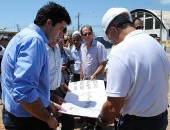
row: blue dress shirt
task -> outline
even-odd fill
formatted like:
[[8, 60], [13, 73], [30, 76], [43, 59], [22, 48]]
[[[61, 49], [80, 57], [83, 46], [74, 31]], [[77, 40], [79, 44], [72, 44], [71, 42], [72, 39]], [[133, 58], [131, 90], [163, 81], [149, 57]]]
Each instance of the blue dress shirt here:
[[5, 51], [2, 62], [2, 100], [4, 104], [7, 111], [14, 115], [18, 117], [28, 117], [32, 116], [18, 103], [23, 102], [29, 103], [33, 102], [39, 98], [44, 107], [47, 107], [50, 103], [50, 96], [49, 79], [48, 60], [48, 56], [45, 44], [49, 41], [48, 40], [45, 35], [43, 31], [36, 25], [32, 23], [28, 27], [24, 29], [15, 36], [12, 39], [9, 43]]

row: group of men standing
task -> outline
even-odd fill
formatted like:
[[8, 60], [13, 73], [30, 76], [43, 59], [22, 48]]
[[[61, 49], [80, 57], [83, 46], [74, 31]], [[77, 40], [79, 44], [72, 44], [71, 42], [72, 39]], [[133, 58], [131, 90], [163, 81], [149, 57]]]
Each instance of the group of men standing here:
[[[37, 14], [34, 22], [17, 34], [9, 43], [5, 51], [2, 62], [2, 78], [1, 82], [2, 88], [2, 101], [4, 105], [2, 113], [3, 122], [6, 130], [55, 130], [58, 126], [58, 120], [62, 121], [62, 130], [70, 130], [74, 129], [74, 120], [73, 116], [63, 114], [61, 117], [57, 110], [65, 110], [60, 106], [64, 99], [66, 92], [69, 90], [67, 86], [69, 82], [68, 75], [73, 68], [73, 81], [85, 80], [104, 79], [104, 70], [106, 62], [106, 52], [105, 48], [101, 43], [94, 40], [93, 30], [91, 26], [83, 26], [80, 31], [73, 33], [72, 38], [74, 45], [71, 50], [63, 46], [64, 42], [63, 37], [66, 26], [71, 23], [71, 19], [66, 9], [62, 6], [53, 2], [49, 2], [40, 9]], [[116, 45], [112, 49], [109, 57], [107, 86], [106, 89], [107, 100], [104, 104], [95, 124], [96, 119], [87, 119], [91, 124], [97, 128], [106, 127], [115, 119], [119, 121], [117, 130], [166, 130], [168, 121], [167, 117], [168, 97], [167, 99], [168, 87], [168, 82], [170, 71], [169, 62], [165, 52], [157, 43], [157, 41], [142, 31], [135, 29], [129, 11], [124, 8], [111, 8], [104, 14], [102, 21], [102, 26], [106, 39]], [[92, 128], [84, 128], [87, 129], [94, 129]]]
[[[63, 36], [66, 26], [70, 24], [71, 20], [69, 15], [65, 8], [53, 2], [50, 2], [41, 8], [38, 12], [34, 23], [30, 24], [29, 27], [23, 30], [15, 36], [13, 38], [8, 45], [3, 59], [2, 68], [3, 71], [2, 76], [2, 85], [3, 87], [2, 100], [4, 104], [3, 113], [3, 120], [6, 129], [20, 129], [18, 128], [37, 129], [39, 128], [44, 129], [51, 128], [55, 129], [57, 126], [56, 118], [60, 120], [62, 124], [62, 130], [74, 130], [74, 120], [73, 116], [62, 114], [62, 116], [58, 116], [58, 113], [53, 109], [63, 109], [58, 104], [62, 105], [66, 92], [69, 91], [68, 86], [70, 73], [72, 73], [73, 77], [72, 81], [99, 79], [102, 79], [106, 58], [106, 52], [103, 45], [93, 39], [93, 31], [91, 26], [84, 26], [80, 32], [77, 31], [72, 34], [72, 42], [74, 43], [74, 47], [68, 46], [71, 48], [64, 47], [64, 43]], [[8, 122], [8, 118], [12, 120], [12, 122]], [[84, 40], [84, 44], [82, 44], [82, 39]], [[44, 11], [49, 9], [49, 12]], [[61, 12], [63, 16], [59, 15]], [[52, 117], [50, 113], [54, 114]], [[18, 118], [20, 117], [27, 117], [25, 118]], [[42, 123], [36, 123], [37, 121]], [[51, 102], [49, 99], [50, 96]]]

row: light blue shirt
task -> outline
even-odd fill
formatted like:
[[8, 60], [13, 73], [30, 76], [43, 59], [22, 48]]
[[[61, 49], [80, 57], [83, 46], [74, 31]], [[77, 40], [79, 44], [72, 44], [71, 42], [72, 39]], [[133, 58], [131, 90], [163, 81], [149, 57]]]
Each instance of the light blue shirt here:
[[[94, 39], [90, 47], [87, 50], [86, 43], [81, 46], [81, 62], [83, 74], [83, 79], [89, 79], [95, 72], [98, 68], [101, 62], [105, 62], [107, 61], [106, 54], [107, 56], [106, 50], [104, 46], [104, 45], [99, 42], [95, 40]], [[96, 79], [103, 80], [104, 80], [104, 71], [103, 71], [97, 75]]]
[[81, 60], [80, 48], [78, 51], [75, 47], [71, 50], [72, 56], [74, 60], [75, 61], [73, 70], [75, 74], [80, 74], [80, 68], [81, 62], [80, 58]]
[[[71, 52], [68, 48], [64, 47], [61, 49], [60, 47], [61, 57], [63, 61], [62, 63], [65, 64], [69, 63], [68, 62], [68, 60], [73, 60], [73, 58]], [[70, 79], [70, 78], [67, 72], [62, 72], [61, 75], [62, 73], [61, 82], [62, 83], [68, 83]], [[71, 64], [69, 69], [73, 70], [72, 69], [72, 66]]]
[[50, 90], [55, 90], [60, 86], [61, 80], [61, 76], [62, 60], [60, 50], [60, 46], [59, 48], [58, 44], [52, 48], [47, 44], [46, 43], [46, 47], [48, 52], [49, 65], [50, 77]]
[[7, 111], [14, 115], [18, 117], [28, 117], [32, 116], [18, 103], [23, 102], [29, 103], [33, 102], [39, 98], [44, 107], [47, 107], [50, 103], [50, 96], [49, 79], [48, 60], [48, 56], [45, 44], [48, 42], [48, 41], [43, 31], [36, 25], [32, 23], [26, 28], [20, 32], [15, 36], [12, 39], [9, 43], [5, 51], [2, 62], [2, 100], [4, 104]]

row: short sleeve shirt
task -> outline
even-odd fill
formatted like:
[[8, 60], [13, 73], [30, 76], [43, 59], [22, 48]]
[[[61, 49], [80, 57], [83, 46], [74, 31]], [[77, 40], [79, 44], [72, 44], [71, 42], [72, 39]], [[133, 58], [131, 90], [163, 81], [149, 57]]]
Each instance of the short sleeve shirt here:
[[[99, 42], [95, 40], [93, 40], [92, 45], [87, 49], [84, 43], [81, 47], [81, 59], [83, 74], [83, 78], [85, 79], [90, 77], [91, 76], [92, 76], [99, 66], [101, 62], [105, 62], [107, 60], [106, 55], [107, 55], [106, 50], [104, 46], [104, 45]], [[97, 75], [96, 79], [98, 79], [103, 80], [104, 78], [104, 71], [102, 72], [98, 75]]]
[[137, 30], [128, 34], [123, 41], [114, 47], [111, 51], [109, 59], [107, 87], [106, 92], [107, 96], [112, 97], [125, 97], [124, 105], [121, 111], [122, 114], [127, 114], [146, 117], [150, 116], [154, 116], [159, 114], [166, 110], [168, 106], [168, 100], [167, 96], [168, 92], [168, 83], [170, 68], [169, 62], [167, 56], [165, 52], [158, 42], [147, 34], [146, 34], [141, 30]]

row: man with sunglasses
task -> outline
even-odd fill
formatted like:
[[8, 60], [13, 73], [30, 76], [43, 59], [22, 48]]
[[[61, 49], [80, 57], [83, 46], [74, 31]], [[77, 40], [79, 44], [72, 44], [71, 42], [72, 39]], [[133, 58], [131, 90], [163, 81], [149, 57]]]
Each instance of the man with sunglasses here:
[[[107, 53], [105, 48], [103, 44], [98, 41], [95, 40], [93, 36], [93, 30], [91, 26], [86, 25], [81, 28], [81, 34], [84, 41], [84, 43], [81, 48], [81, 63], [80, 76], [80, 80], [93, 80], [97, 79], [100, 80], [104, 80], [104, 69], [106, 64], [107, 58]], [[84, 130], [89, 130], [89, 129], [94, 127], [96, 119], [91, 118], [87, 118], [88, 123]]]
[[144, 25], [143, 27], [143, 23], [141, 19], [137, 17], [136, 16], [133, 20], [134, 26], [137, 30], [139, 29], [143, 29]]
[[83, 80], [93, 80], [95, 79], [104, 80], [104, 70], [106, 63], [107, 60], [106, 55], [107, 55], [106, 50], [103, 44], [95, 40], [93, 36], [93, 31], [91, 26], [90, 26], [87, 25], [82, 27], [81, 32], [82, 37], [85, 43], [82, 45], [81, 50], [81, 68], [80, 79]]
[[108, 75], [106, 91], [107, 96], [107, 100], [104, 104], [101, 111], [97, 121], [99, 125], [104, 126], [108, 126], [112, 122], [114, 122], [115, 118], [120, 118], [118, 125], [118, 130], [166, 130], [168, 123], [168, 114], [167, 110], [168, 106], [168, 81], [170, 73], [170, 66], [168, 58], [165, 52], [157, 42], [150, 36], [142, 30], [136, 30], [133, 25], [132, 21], [131, 16], [128, 10], [124, 8], [112, 8], [107, 11], [103, 17], [102, 21], [102, 25], [105, 36], [105, 39], [110, 40], [115, 44], [110, 53], [108, 67]]

